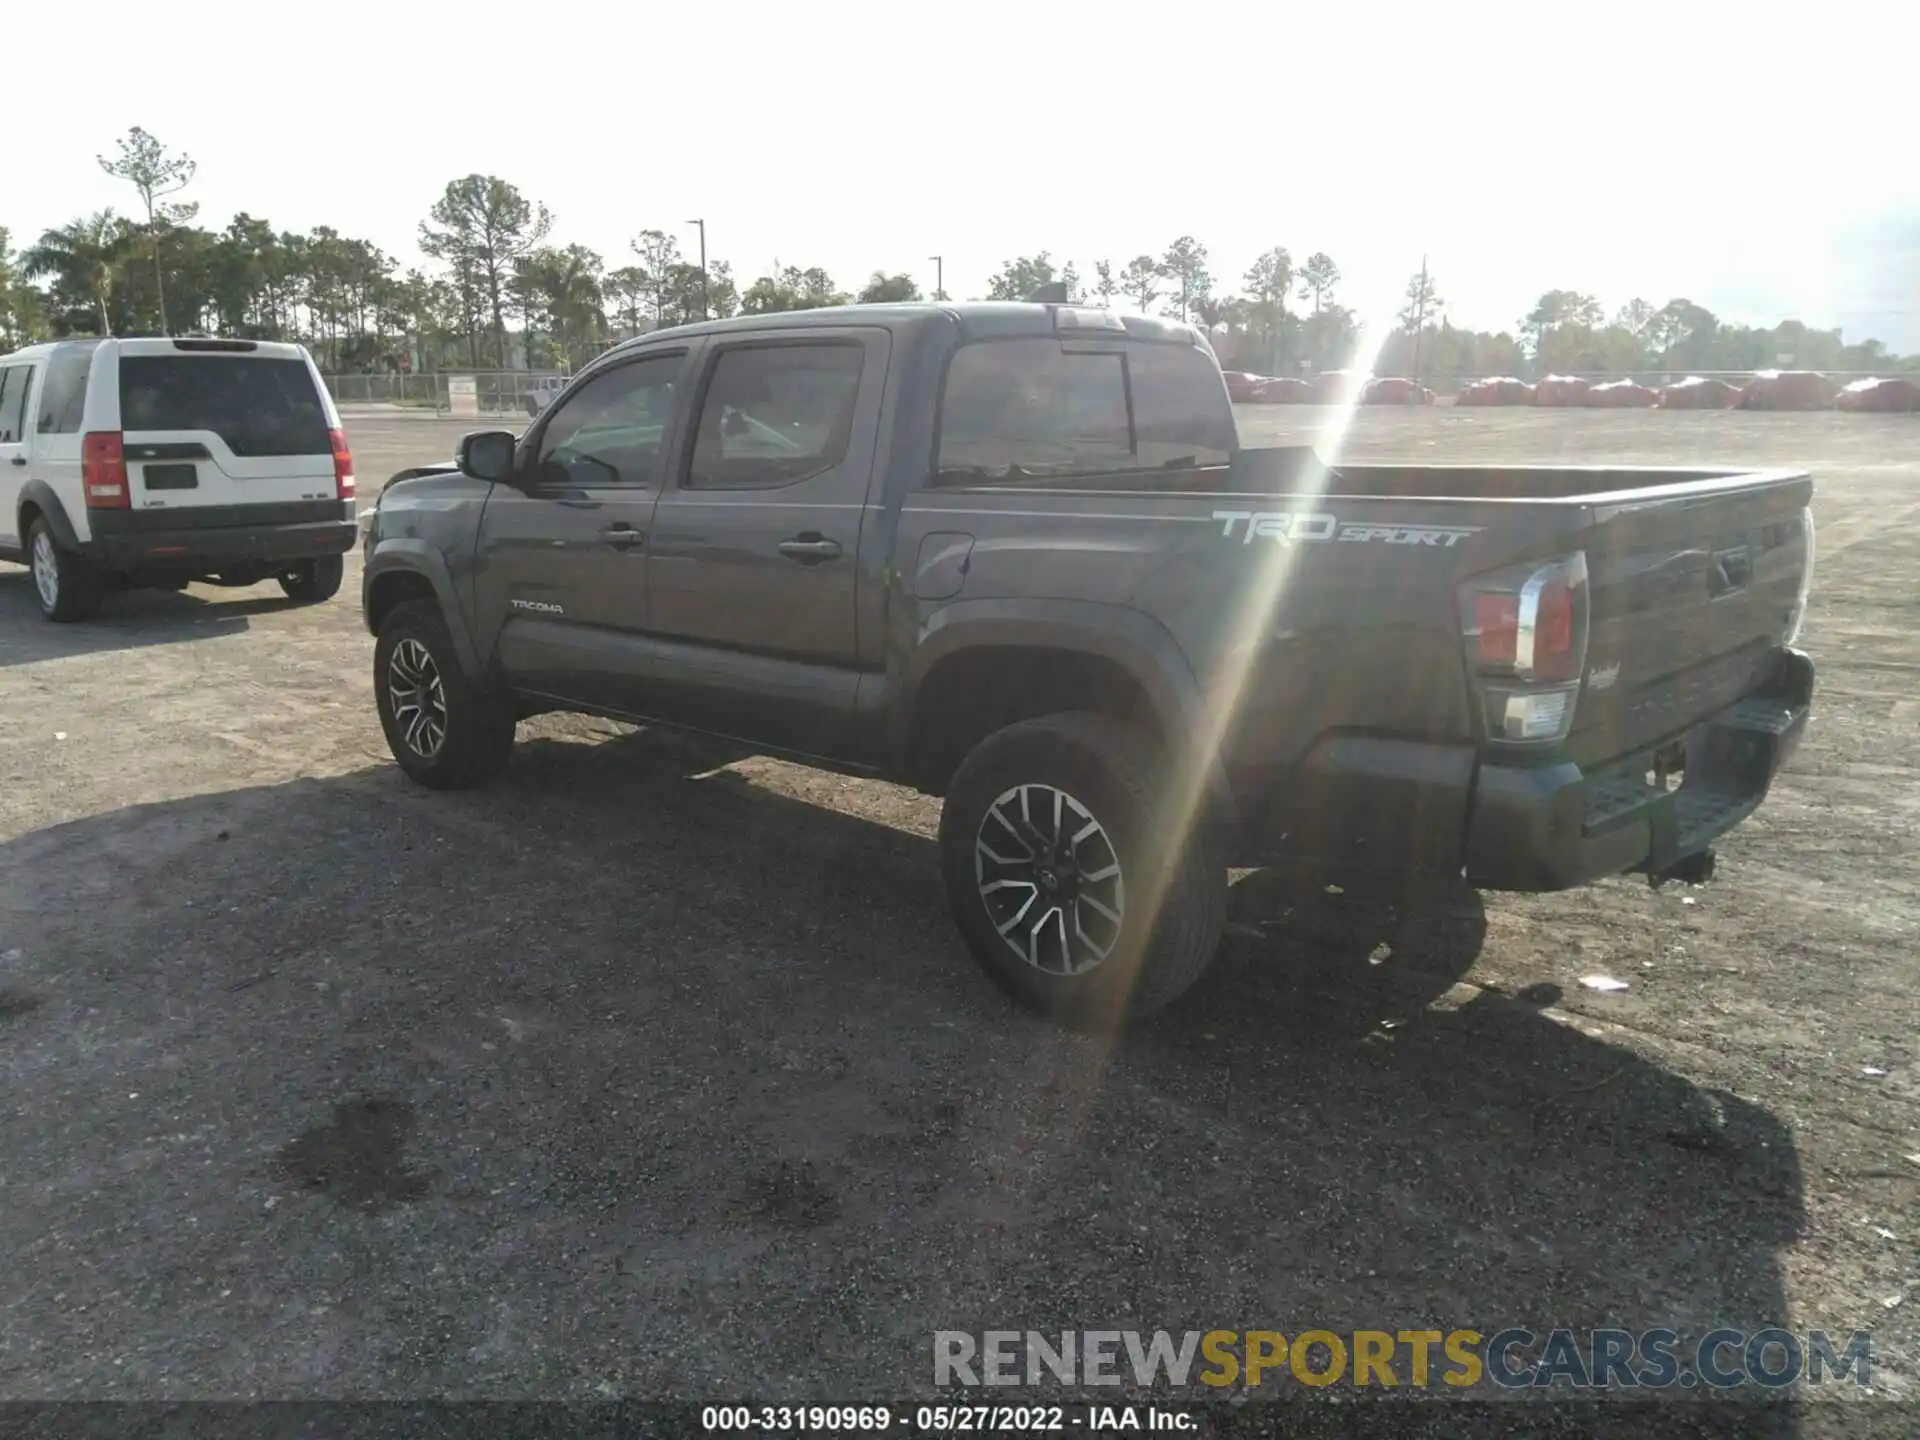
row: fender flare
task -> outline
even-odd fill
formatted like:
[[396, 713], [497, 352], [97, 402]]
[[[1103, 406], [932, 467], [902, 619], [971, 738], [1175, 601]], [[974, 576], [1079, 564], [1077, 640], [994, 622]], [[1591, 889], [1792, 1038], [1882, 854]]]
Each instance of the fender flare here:
[[465, 617], [465, 608], [458, 603], [456, 587], [443, 554], [425, 541], [409, 536], [381, 540], [365, 562], [362, 585], [362, 616], [369, 633], [376, 633], [371, 602], [382, 577], [406, 573], [426, 580], [431, 586], [457, 652], [459, 661], [468, 679], [478, 682], [485, 671]]
[[1239, 820], [1236, 804], [1218, 749], [1211, 739], [1212, 723], [1201, 689], [1176, 639], [1152, 615], [1128, 607], [1083, 601], [982, 598], [949, 603], [924, 620], [903, 674], [901, 692], [909, 701], [894, 708], [889, 744], [896, 758], [906, 755], [917, 695], [938, 664], [955, 653], [986, 647], [1052, 648], [1094, 655], [1113, 663], [1143, 688], [1163, 735], [1195, 744], [1209, 816], [1229, 828]]
[[44, 480], [29, 480], [23, 487], [17, 503], [15, 526], [23, 552], [27, 545], [26, 526], [19, 524], [19, 516], [31, 503], [46, 520], [61, 548], [77, 553], [84, 549], [58, 495]]

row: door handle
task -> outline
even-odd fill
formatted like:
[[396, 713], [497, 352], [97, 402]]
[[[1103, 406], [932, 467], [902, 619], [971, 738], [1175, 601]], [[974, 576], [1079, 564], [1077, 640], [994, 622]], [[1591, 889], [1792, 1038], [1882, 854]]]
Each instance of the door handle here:
[[803, 564], [816, 564], [836, 558], [842, 553], [840, 545], [835, 541], [822, 536], [815, 532], [804, 532], [799, 536], [779, 542], [776, 548], [784, 556]]
[[624, 524], [608, 526], [600, 532], [602, 541], [618, 549], [628, 549], [644, 543], [646, 537], [645, 532]]
[[24, 456], [16, 455], [10, 458], [12, 464], [19, 467], [24, 467], [29, 463]]

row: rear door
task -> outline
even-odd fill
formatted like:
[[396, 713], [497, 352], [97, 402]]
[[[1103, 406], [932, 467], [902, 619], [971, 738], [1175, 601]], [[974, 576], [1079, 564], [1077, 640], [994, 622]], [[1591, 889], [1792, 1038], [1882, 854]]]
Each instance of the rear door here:
[[36, 367], [28, 360], [0, 366], [0, 547], [19, 551], [24, 545], [24, 538], [16, 534], [19, 502], [23, 487], [29, 477], [30, 445], [27, 429]]
[[689, 452], [654, 513], [649, 574], [649, 628], [655, 636], [655, 673], [648, 698], [661, 718], [772, 746], [827, 756], [847, 756], [854, 745], [850, 724], [858, 679], [857, 592], [862, 581], [860, 543], [869, 500], [890, 346], [890, 333], [874, 327], [813, 327], [713, 341], [706, 357]]
[[176, 511], [334, 500], [337, 496], [330, 432], [339, 424], [308, 360], [298, 347], [235, 341], [119, 341], [117, 367], [99, 366], [96, 382], [113, 385], [126, 458], [133, 511]]

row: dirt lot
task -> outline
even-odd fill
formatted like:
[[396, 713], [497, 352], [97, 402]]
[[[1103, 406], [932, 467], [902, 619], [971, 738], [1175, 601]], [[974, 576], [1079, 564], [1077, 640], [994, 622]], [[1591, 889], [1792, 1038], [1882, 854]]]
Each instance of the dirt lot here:
[[[1114, 1045], [1065, 1038], [1009, 1010], [950, 931], [933, 860], [934, 805], [901, 792], [590, 720], [533, 721], [501, 786], [461, 797], [411, 789], [389, 763], [373, 711], [355, 564], [337, 602], [296, 610], [272, 588], [122, 596], [90, 627], [41, 625], [22, 569], [0, 569], [0, 1300], [0, 1397], [740, 1396], [841, 1401], [928, 1393], [933, 1329], [1671, 1326], [1875, 1330], [1874, 1392], [1919, 1401], [1920, 1076], [1915, 987], [1920, 915], [1920, 427], [1906, 416], [1363, 411], [1349, 445], [1356, 457], [1804, 464], [1818, 477], [1819, 576], [1806, 642], [1823, 668], [1816, 725], [1764, 811], [1723, 846], [1720, 880], [1692, 893], [1621, 881], [1567, 896], [1469, 896], [1417, 910], [1242, 878], [1223, 962], [1189, 1001]], [[349, 417], [363, 483], [450, 450], [456, 422]], [[1247, 411], [1260, 437], [1310, 432], [1315, 411]], [[1617, 997], [1580, 988], [1597, 971], [1631, 982]]]

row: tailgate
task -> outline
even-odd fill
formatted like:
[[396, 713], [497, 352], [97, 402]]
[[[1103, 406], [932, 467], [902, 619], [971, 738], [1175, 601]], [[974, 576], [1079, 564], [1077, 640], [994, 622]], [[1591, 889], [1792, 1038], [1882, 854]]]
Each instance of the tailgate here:
[[1780, 475], [1680, 487], [1669, 497], [1624, 496], [1618, 507], [1597, 503], [1585, 547], [1589, 577], [1590, 628], [1585, 677], [1569, 742], [1570, 758], [1584, 765], [1615, 757], [1674, 734], [1751, 693], [1770, 679], [1795, 618], [1803, 581], [1812, 565], [1811, 527], [1807, 515], [1813, 484], [1806, 475]]
[[119, 374], [121, 420], [132, 508], [168, 510], [333, 499], [337, 495], [328, 417], [307, 364], [303, 360], [242, 353], [123, 354]]

